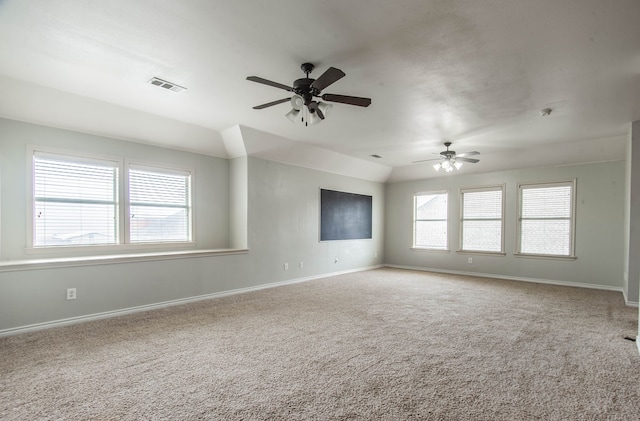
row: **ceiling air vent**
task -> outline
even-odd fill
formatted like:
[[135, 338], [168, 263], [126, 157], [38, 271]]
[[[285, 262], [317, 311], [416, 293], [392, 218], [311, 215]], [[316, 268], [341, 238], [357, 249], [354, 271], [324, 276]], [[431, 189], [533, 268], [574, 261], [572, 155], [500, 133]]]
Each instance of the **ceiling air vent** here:
[[186, 88], [159, 78], [155, 77], [151, 78], [148, 83], [175, 92], [179, 92], [185, 90]]

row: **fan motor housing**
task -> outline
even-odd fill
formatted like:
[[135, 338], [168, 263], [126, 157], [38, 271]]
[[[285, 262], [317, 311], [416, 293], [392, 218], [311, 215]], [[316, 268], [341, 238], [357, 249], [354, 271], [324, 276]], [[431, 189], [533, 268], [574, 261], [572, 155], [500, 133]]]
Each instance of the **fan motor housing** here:
[[311, 78], [301, 78], [293, 81], [293, 91], [297, 94], [304, 98], [306, 105], [312, 100], [312, 97], [318, 95], [320, 92], [310, 86], [316, 80]]

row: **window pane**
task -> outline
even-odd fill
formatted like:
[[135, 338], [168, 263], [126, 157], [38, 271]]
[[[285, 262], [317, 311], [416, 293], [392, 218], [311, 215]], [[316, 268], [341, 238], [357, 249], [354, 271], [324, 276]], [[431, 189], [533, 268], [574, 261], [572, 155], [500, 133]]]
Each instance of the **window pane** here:
[[415, 216], [414, 225], [414, 247], [419, 247], [446, 250], [448, 247], [447, 201], [448, 193], [426, 193], [414, 196], [414, 203], [415, 207], [414, 212]]
[[486, 221], [463, 221], [463, 236], [462, 241], [464, 250], [473, 251], [481, 251], [502, 252], [502, 222], [499, 220], [496, 221], [488, 220]]
[[502, 217], [502, 190], [497, 190], [495, 191], [469, 192], [463, 193], [463, 219], [494, 219]]
[[131, 243], [150, 242], [179, 242], [191, 240], [190, 225], [190, 175], [172, 174], [135, 169], [131, 169], [129, 173], [130, 205], [130, 239]]
[[102, 166], [79, 163], [70, 161], [46, 159], [34, 157], [34, 190], [36, 198], [65, 199], [88, 201], [97, 200], [115, 202], [115, 190], [114, 181], [118, 170], [113, 166]]
[[520, 188], [520, 237], [519, 241], [520, 253], [569, 256], [573, 253], [571, 240], [573, 227], [573, 183], [564, 183], [555, 185], [545, 185], [525, 186]]
[[532, 188], [522, 189], [522, 218], [570, 218], [571, 214], [571, 186], [562, 186], [558, 187]]
[[132, 242], [156, 242], [187, 241], [189, 237], [189, 226], [187, 222], [187, 211], [182, 209], [142, 206], [131, 206], [130, 232]]
[[480, 191], [462, 191], [462, 239], [461, 250], [471, 251], [502, 252], [502, 229], [503, 189], [500, 187], [494, 190]]
[[571, 220], [523, 220], [521, 224], [521, 252], [535, 254], [570, 255]]
[[439, 249], [447, 249], [447, 221], [416, 221], [415, 232], [415, 247], [421, 247]]
[[136, 170], [130, 170], [130, 201], [133, 203], [140, 203], [173, 205], [186, 206], [188, 195], [188, 177], [183, 175], [178, 175], [158, 173]]
[[116, 244], [115, 231], [115, 215], [116, 207], [112, 205], [73, 203], [36, 202], [35, 207], [34, 242], [35, 246], [63, 246], [105, 244]]
[[100, 244], [114, 244], [118, 243], [117, 230], [117, 221], [118, 207], [116, 190], [118, 175], [117, 163], [105, 161], [102, 165], [99, 161], [94, 164], [83, 162], [81, 158], [61, 156], [57, 157], [41, 156], [35, 151], [34, 156], [34, 198], [33, 243], [34, 247], [91, 245]]
[[447, 193], [442, 194], [422, 195], [416, 196], [416, 219], [420, 220], [423, 219], [447, 219]]

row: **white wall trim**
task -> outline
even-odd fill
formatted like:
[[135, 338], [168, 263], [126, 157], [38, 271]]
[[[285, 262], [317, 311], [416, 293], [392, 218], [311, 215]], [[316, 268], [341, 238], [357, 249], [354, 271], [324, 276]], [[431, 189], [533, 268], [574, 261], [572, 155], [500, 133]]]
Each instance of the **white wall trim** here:
[[247, 249], [209, 249], [205, 250], [171, 251], [165, 251], [146, 253], [107, 255], [102, 255], [71, 257], [6, 261], [0, 261], [0, 272], [59, 268], [113, 264], [178, 259], [204, 257], [237, 254], [245, 254], [250, 251]]
[[[605, 285], [590, 284], [553, 280], [519, 277], [482, 273], [451, 270], [423, 267], [387, 264], [384, 266], [393, 268], [431, 272], [452, 274], [488, 278], [500, 279], [527, 282], [553, 285], [585, 288], [612, 291], [624, 293], [623, 288]], [[628, 302], [625, 296], [625, 303], [630, 306], [634, 306], [633, 302]], [[638, 302], [634, 304], [638, 307]]]
[[264, 284], [256, 286], [224, 291], [151, 304], [110, 311], [63, 319], [0, 330], [0, 337], [15, 335], [46, 329], [71, 325], [79, 323], [98, 320], [152, 310], [162, 309], [168, 307], [239, 294], [310, 281], [344, 274], [376, 269], [383, 267], [385, 265], [374, 265], [376, 266], [365, 267], [323, 274]]

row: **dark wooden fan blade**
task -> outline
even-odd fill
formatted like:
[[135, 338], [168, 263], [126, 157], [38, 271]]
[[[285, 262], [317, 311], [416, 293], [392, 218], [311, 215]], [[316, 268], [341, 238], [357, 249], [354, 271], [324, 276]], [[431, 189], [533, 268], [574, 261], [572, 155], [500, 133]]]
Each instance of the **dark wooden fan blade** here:
[[320, 109], [319, 110], [318, 103], [314, 101], [308, 105], [309, 110], [316, 113], [316, 114], [320, 119], [324, 120], [326, 118]]
[[457, 157], [464, 157], [469, 156], [481, 154], [479, 152], [475, 151], [470, 151], [472, 152], [468, 152], [457, 154]]
[[253, 109], [263, 109], [272, 106], [287, 102], [291, 100], [291, 98], [284, 98], [279, 100], [271, 102], [256, 106], [253, 107]]
[[254, 76], [250, 76], [246, 78], [247, 80], [271, 86], [289, 91], [293, 91], [293, 88], [286, 85], [271, 81], [260, 77]]
[[422, 160], [414, 161], [411, 163], [418, 163], [432, 161], [438, 161], [442, 159], [440, 158], [431, 158], [433, 159], [428, 159]]
[[341, 95], [331, 94], [325, 94], [321, 96], [322, 100], [341, 103], [358, 106], [364, 107], [368, 107], [371, 103], [371, 99], [369, 98], [358, 97]]
[[456, 160], [464, 162], [472, 163], [476, 163], [479, 162], [479, 159], [475, 159], [471, 158], [460, 157], [460, 155], [458, 155], [457, 157], [456, 155]]
[[335, 82], [345, 76], [345, 73], [339, 69], [331, 67], [326, 71], [317, 79], [311, 84], [311, 87], [321, 91]]

